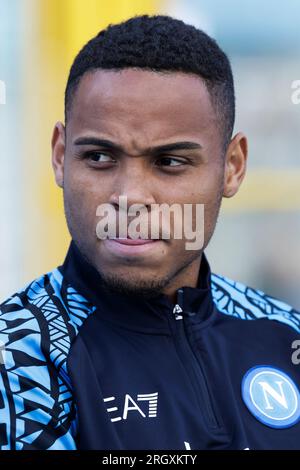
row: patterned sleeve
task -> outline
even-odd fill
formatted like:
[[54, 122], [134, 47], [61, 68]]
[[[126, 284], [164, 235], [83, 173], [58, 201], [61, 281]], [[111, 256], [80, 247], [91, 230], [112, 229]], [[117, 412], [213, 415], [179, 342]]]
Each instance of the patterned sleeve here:
[[0, 450], [71, 450], [76, 448], [74, 437], [76, 430], [76, 416], [71, 387], [66, 370], [66, 360], [70, 343], [70, 334], [68, 323], [63, 317], [64, 309], [59, 300], [55, 295], [49, 277], [45, 275], [28, 285], [27, 288], [11, 297], [0, 306]]

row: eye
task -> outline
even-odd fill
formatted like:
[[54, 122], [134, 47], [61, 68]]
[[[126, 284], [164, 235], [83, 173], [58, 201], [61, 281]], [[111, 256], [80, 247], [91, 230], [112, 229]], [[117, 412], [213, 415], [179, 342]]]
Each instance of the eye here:
[[179, 158], [164, 156], [166, 157], [163, 157], [158, 160], [158, 164], [159, 166], [176, 167], [181, 165], [185, 165], [185, 161], [181, 160], [183, 159], [177, 159]]
[[85, 155], [85, 157], [93, 162], [100, 163], [114, 162], [115, 160], [110, 156], [104, 153], [100, 152], [87, 152]]

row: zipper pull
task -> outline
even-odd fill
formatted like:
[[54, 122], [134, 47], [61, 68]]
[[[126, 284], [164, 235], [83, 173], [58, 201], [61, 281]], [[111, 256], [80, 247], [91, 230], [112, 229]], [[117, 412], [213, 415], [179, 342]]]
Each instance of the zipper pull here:
[[181, 320], [183, 319], [183, 315], [180, 314], [183, 313], [183, 308], [182, 310], [181, 304], [183, 307], [183, 290], [181, 289], [179, 289], [177, 293], [177, 302], [174, 307], [173, 309], [173, 313], [175, 316], [175, 320]]
[[173, 314], [175, 315], [175, 319], [178, 320], [182, 320], [183, 318], [183, 316], [190, 317], [194, 316], [195, 314], [195, 312], [183, 311], [183, 295], [184, 293], [182, 289], [179, 289], [177, 292], [177, 302], [174, 307], [173, 310]]
[[183, 316], [179, 314], [183, 312], [182, 308], [177, 304], [176, 304], [173, 309], [173, 313], [175, 316], [175, 320], [179, 320], [183, 319]]

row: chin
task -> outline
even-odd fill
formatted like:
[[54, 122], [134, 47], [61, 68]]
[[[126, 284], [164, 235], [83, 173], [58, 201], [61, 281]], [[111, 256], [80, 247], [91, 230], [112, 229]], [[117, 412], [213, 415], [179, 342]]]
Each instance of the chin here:
[[105, 288], [110, 291], [132, 296], [139, 296], [151, 298], [157, 296], [167, 284], [168, 280], [164, 279], [160, 279], [156, 277], [148, 278], [141, 278], [141, 276], [136, 276], [128, 275], [128, 273], [121, 275], [114, 272], [110, 273], [104, 272], [106, 273], [100, 272], [103, 282]]

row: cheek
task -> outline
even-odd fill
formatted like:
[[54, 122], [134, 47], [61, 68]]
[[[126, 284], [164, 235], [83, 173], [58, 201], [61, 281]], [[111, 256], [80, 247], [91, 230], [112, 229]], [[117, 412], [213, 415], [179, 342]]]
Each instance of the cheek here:
[[213, 205], [218, 199], [221, 190], [223, 186], [224, 174], [224, 168], [217, 162], [213, 164], [208, 164], [200, 168], [196, 168], [187, 175], [176, 181], [176, 184], [169, 185], [168, 192], [164, 194], [167, 198], [169, 203], [175, 202], [182, 203], [190, 203], [194, 204], [198, 203], [202, 204]]
[[222, 190], [221, 183], [216, 184], [216, 181], [207, 182], [207, 181], [202, 183], [201, 182], [191, 183], [189, 188], [188, 188], [179, 195], [177, 192], [177, 202], [184, 204], [203, 204], [207, 210], [211, 210], [219, 201]]
[[85, 183], [75, 178], [71, 178], [64, 186], [64, 196], [65, 210], [68, 223], [73, 232], [76, 231], [77, 238], [85, 234], [85, 237], [88, 233], [93, 234], [95, 233], [97, 220], [96, 213], [97, 207], [101, 202], [97, 194]]
[[64, 184], [64, 189], [68, 204], [74, 208], [76, 207], [79, 212], [85, 212], [87, 216], [92, 217], [90, 216], [96, 217], [96, 212], [98, 205], [108, 201], [108, 195], [105, 189], [104, 181], [99, 180], [99, 177], [86, 171], [81, 167], [76, 169], [74, 165], [72, 169], [70, 168], [66, 176]]
[[[216, 177], [212, 177], [209, 175], [206, 179], [202, 179], [196, 182], [191, 183], [192, 191], [185, 193], [182, 202], [185, 204], [193, 204], [192, 213], [192, 231], [199, 233], [199, 230], [204, 231], [204, 238], [205, 240], [210, 237], [214, 229], [216, 222], [222, 197], [222, 182], [221, 175], [217, 175]], [[202, 208], [196, 208], [195, 204], [201, 204]]]

